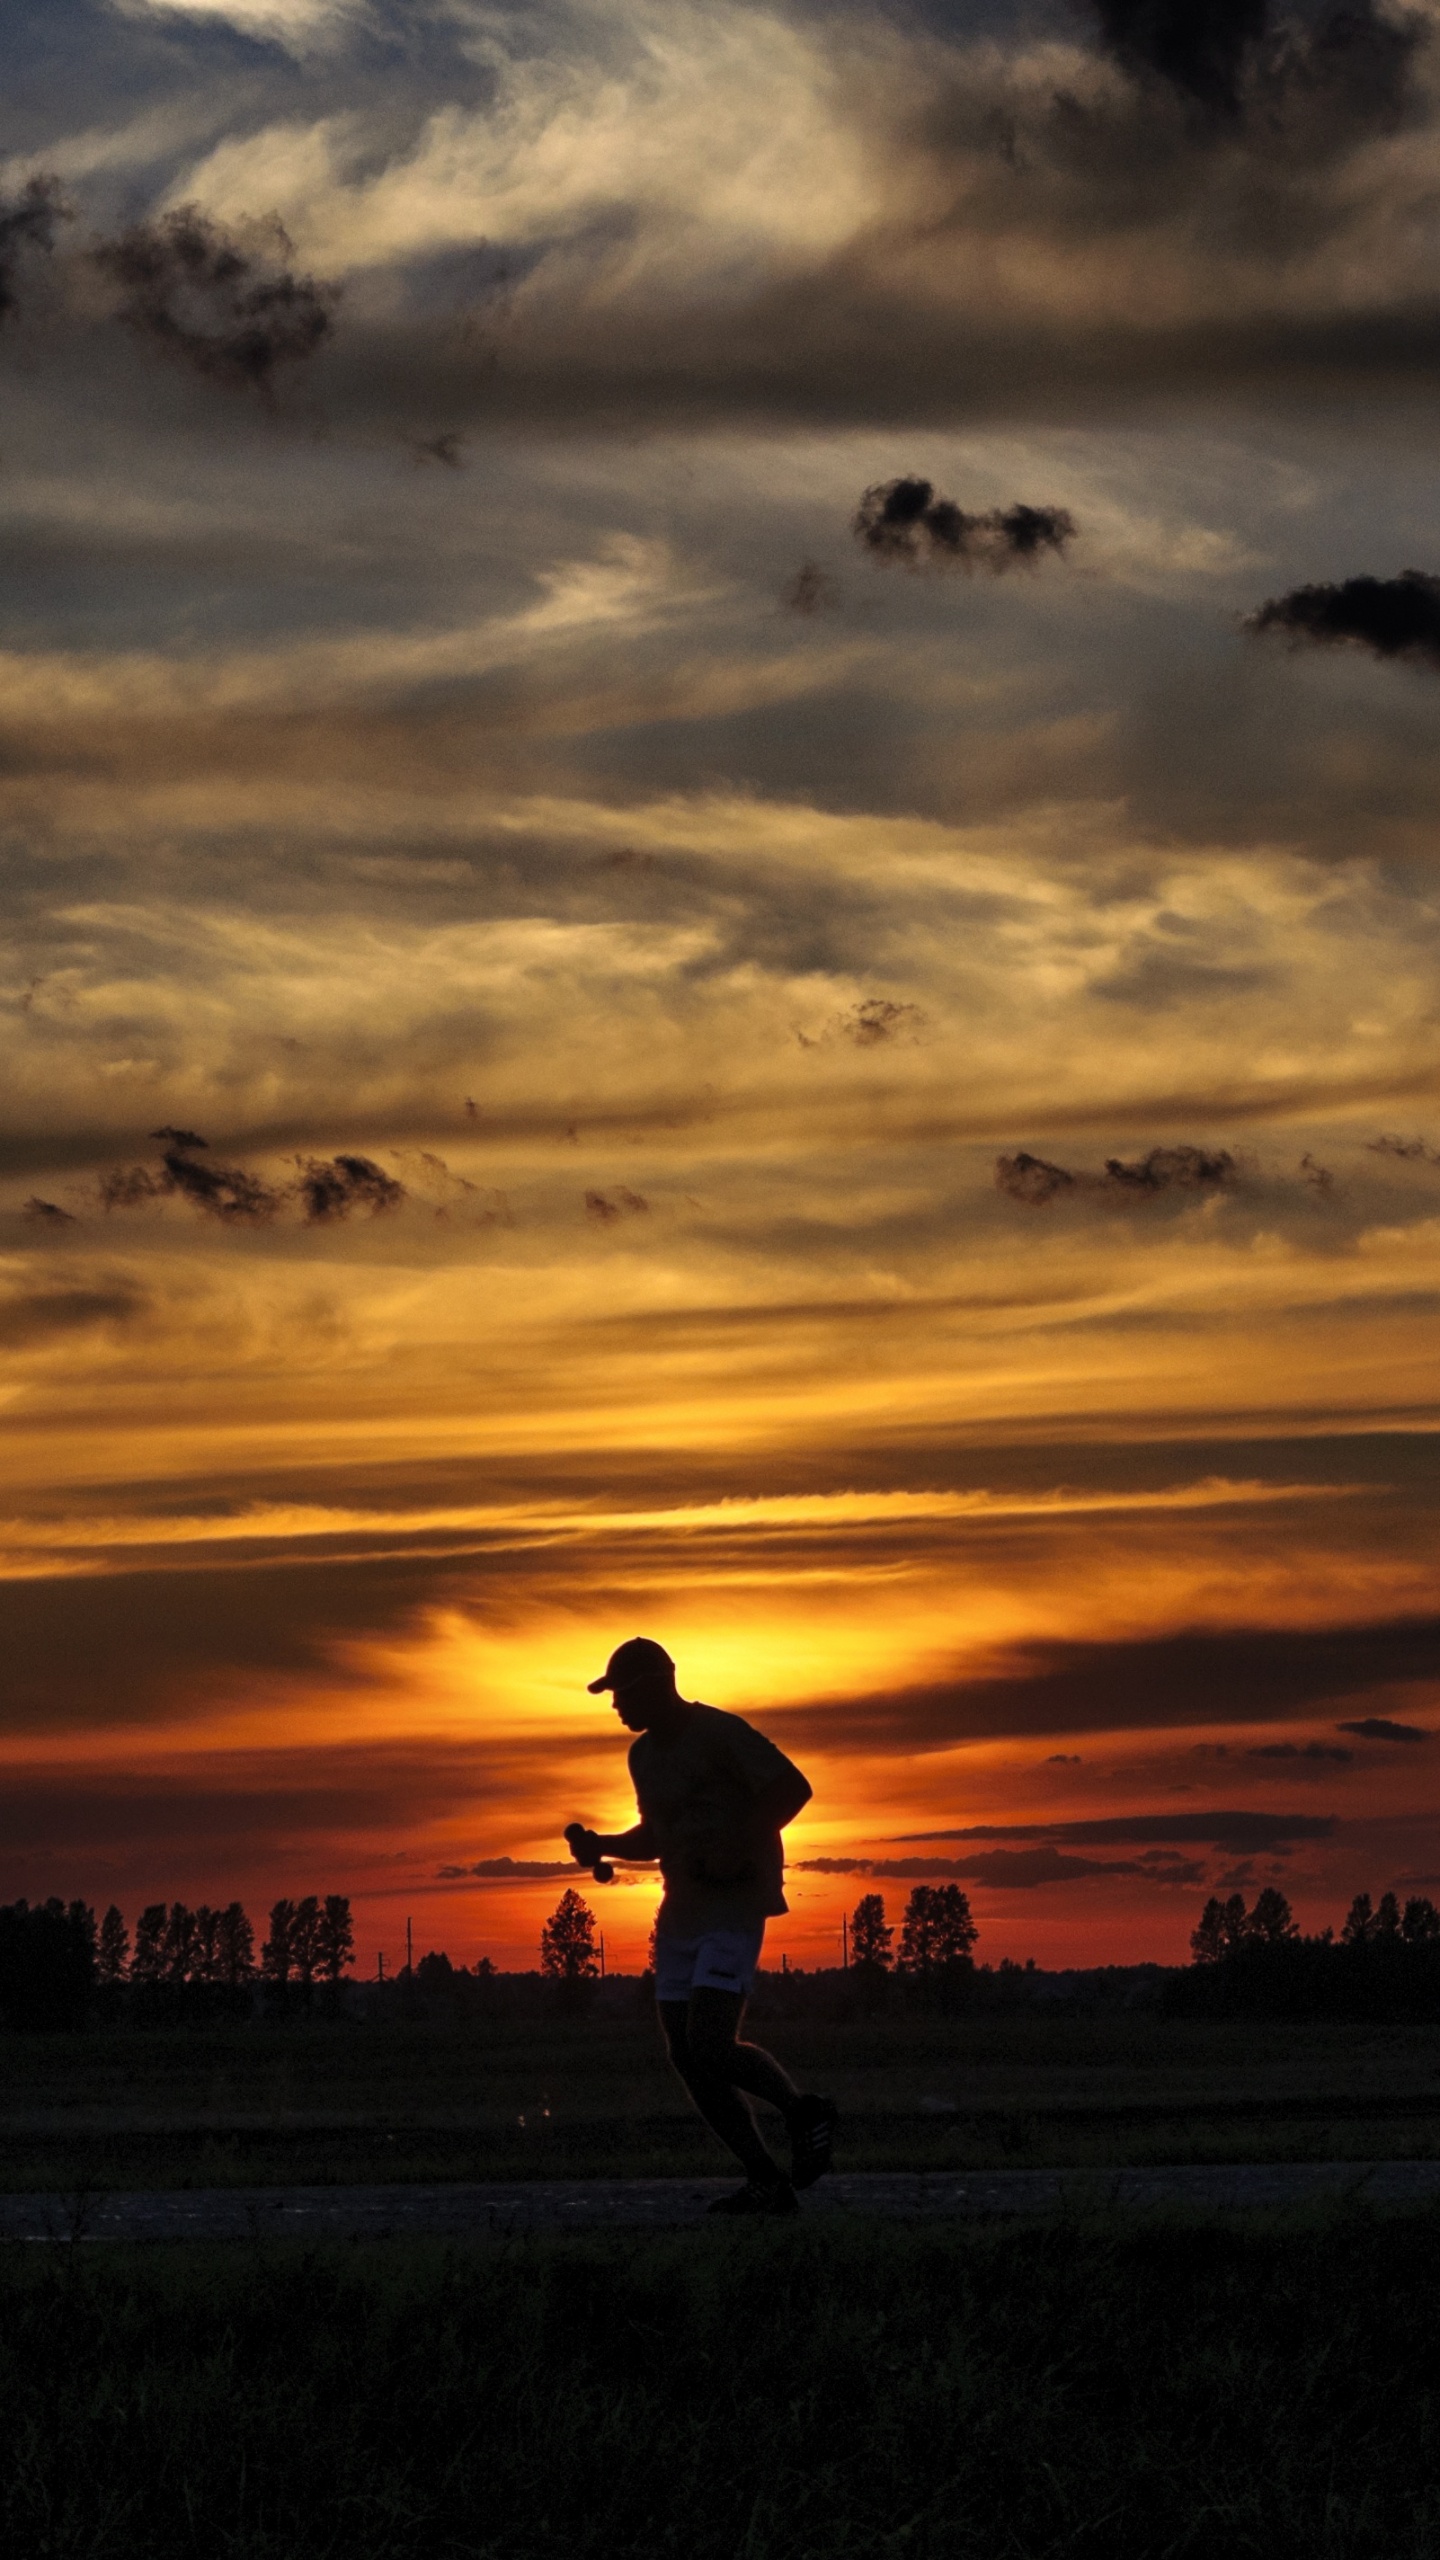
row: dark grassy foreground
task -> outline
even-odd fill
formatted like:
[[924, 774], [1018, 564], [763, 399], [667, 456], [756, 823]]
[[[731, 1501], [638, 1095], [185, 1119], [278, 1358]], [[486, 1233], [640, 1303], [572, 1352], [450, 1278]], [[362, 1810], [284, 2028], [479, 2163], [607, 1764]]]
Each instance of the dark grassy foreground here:
[[475, 2248], [15, 2252], [0, 2262], [0, 2403], [5, 2415], [0, 2527], [16, 2560], [445, 2560], [449, 2554], [698, 2560], [924, 2560], [924, 2555], [1237, 2560], [1432, 2560], [1440, 2546], [1440, 2217], [1346, 2212], [1269, 2221], [1082, 2222], [1002, 2227], [770, 2227]]
[[[622, 2001], [582, 2016], [401, 2023], [295, 2022], [0, 2038], [0, 2189], [414, 2181], [715, 2173], [727, 2164], [664, 2064], [652, 2013], [627, 1985]], [[1440, 2152], [1440, 2046], [1433, 2025], [1042, 2016], [820, 2020], [760, 2007], [753, 2029], [807, 2083], [833, 2092], [843, 2108], [842, 2165], [855, 2170], [1138, 2165], [1163, 2162], [1436, 2157]]]

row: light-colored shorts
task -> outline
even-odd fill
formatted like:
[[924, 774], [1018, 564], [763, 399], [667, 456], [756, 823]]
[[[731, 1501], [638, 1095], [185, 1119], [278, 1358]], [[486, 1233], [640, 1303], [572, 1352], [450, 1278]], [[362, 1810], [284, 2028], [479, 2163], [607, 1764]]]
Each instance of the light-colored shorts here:
[[764, 1920], [749, 1926], [717, 1928], [696, 1936], [674, 1936], [658, 1931], [656, 1941], [656, 2001], [683, 2003], [694, 1990], [710, 1987], [747, 1996], [752, 1989], [764, 1939]]

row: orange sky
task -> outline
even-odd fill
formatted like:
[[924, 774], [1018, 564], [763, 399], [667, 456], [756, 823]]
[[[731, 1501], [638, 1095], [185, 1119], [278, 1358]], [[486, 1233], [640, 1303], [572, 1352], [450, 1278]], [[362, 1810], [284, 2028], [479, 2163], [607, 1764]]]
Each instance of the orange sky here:
[[[364, 1969], [416, 1942], [525, 1965], [559, 1888], [566, 1821], [626, 1819], [622, 1736], [583, 1685], [626, 1634], [661, 1637], [688, 1693], [754, 1716], [813, 1776], [774, 1952], [828, 1962], [858, 1894], [953, 1872], [973, 1897], [983, 1960], [1179, 1958], [1206, 1893], [1281, 1881], [1309, 1926], [1338, 1920], [1355, 1890], [1437, 1890], [1440, 1165], [1435, 647], [1276, 648], [1240, 626], [1278, 592], [1440, 561], [1422, 260], [1440, 82], [1428, 35], [1356, 20], [1375, 78], [1334, 86], [1327, 56], [1236, 54], [1225, 96], [1104, 49], [1084, 13], [738, 6], [442, 12], [425, 41], [380, 0], [98, 1], [24, 0], [1, 195], [53, 175], [69, 209], [17, 235], [1, 337], [8, 584], [0, 642], [0, 1645], [0, 1895], [223, 1899], [348, 1890]], [[112, 242], [137, 221], [163, 253], [185, 204], [316, 332], [250, 366], [220, 272], [125, 299]], [[970, 561], [857, 541], [861, 493], [916, 473], [991, 530]], [[597, 1897], [612, 1963], [639, 1959], [655, 1888], [630, 1880]], [[993, 547], [1017, 503], [1074, 522], [1028, 564]]]

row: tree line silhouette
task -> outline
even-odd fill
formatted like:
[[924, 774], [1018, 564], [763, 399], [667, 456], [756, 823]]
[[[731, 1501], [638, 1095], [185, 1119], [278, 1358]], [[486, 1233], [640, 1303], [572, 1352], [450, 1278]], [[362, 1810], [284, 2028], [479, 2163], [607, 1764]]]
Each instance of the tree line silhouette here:
[[1285, 1894], [1274, 1886], [1263, 1889], [1250, 1909], [1241, 1893], [1208, 1899], [1191, 1937], [1192, 1966], [1170, 1978], [1164, 2004], [1171, 2015], [1433, 2019], [1440, 2011], [1440, 1910], [1429, 1896], [1415, 1894], [1402, 1905], [1394, 1892], [1385, 1892], [1376, 1905], [1367, 1891], [1354, 1896], [1338, 1934], [1330, 1926], [1314, 1936], [1302, 1935]]
[[[891, 1976], [900, 1978], [920, 1998], [941, 2006], [959, 2005], [973, 1976], [972, 1950], [980, 1934], [965, 1893], [957, 1884], [915, 1886], [906, 1905], [897, 1952], [881, 1894], [864, 1895], [847, 1922], [849, 1968], [880, 1993]], [[566, 1987], [599, 1979], [603, 1967], [596, 1916], [575, 1888], [568, 1888], [542, 1928], [540, 1943], [541, 1975]], [[654, 1973], [654, 1931], [652, 1927], [648, 1971]]]
[[90, 2017], [164, 2020], [249, 2015], [258, 1997], [274, 2011], [309, 2010], [318, 1991], [333, 2003], [353, 1962], [354, 1934], [349, 1897], [312, 1895], [275, 1902], [257, 1961], [254, 1926], [238, 1900], [222, 1907], [161, 1902], [145, 1907], [136, 1918], [133, 1940], [122, 1911], [112, 1903], [100, 1919], [84, 1901], [53, 1898], [32, 1907], [24, 1899], [0, 1908], [0, 2025], [21, 2028], [81, 2025]]

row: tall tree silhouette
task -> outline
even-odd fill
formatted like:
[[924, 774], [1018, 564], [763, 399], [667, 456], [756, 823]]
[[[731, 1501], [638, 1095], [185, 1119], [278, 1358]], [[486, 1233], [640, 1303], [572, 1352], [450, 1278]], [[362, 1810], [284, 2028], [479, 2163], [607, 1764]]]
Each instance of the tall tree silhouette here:
[[112, 1904], [106, 1909], [99, 1927], [96, 1962], [97, 1980], [103, 1986], [109, 1988], [124, 1981], [129, 1971], [130, 1937], [123, 1915], [117, 1906]]
[[590, 1908], [573, 1888], [568, 1888], [542, 1929], [540, 1945], [541, 1970], [548, 1977], [568, 1984], [599, 1977], [596, 1918]]
[[1294, 1940], [1299, 1934], [1287, 1897], [1277, 1887], [1266, 1887], [1259, 1895], [1247, 1925], [1247, 1937], [1270, 1944]]
[[158, 1982], [163, 1976], [165, 1965], [165, 1945], [169, 1915], [168, 1906], [163, 1902], [144, 1907], [137, 1920], [130, 1978], [137, 1985]]
[[252, 1980], [255, 1972], [253, 1927], [242, 1905], [237, 1901], [233, 1901], [218, 1914], [216, 1948], [217, 1978], [228, 1985], [237, 1987]]
[[336, 1986], [353, 1962], [354, 1932], [349, 1898], [339, 1894], [326, 1896], [320, 1913], [317, 1934], [317, 1958], [319, 1971], [331, 1986]]
[[315, 1975], [319, 1967], [321, 1915], [318, 1897], [309, 1894], [294, 1905], [290, 1928], [290, 1949], [292, 1964], [306, 2004], [310, 1999]]
[[876, 1892], [861, 1897], [850, 1918], [850, 1959], [853, 1967], [878, 1973], [887, 1970], [893, 1962], [893, 1929], [887, 1924], [883, 1897]]
[[283, 1992], [288, 1987], [294, 1972], [292, 1937], [296, 1906], [292, 1899], [281, 1898], [272, 1906], [269, 1918], [269, 1933], [262, 1947], [261, 1970], [265, 1982]]
[[917, 1885], [910, 1895], [903, 1920], [899, 1960], [900, 1972], [924, 1981], [955, 1972], [969, 1963], [971, 1951], [979, 1933], [965, 1892], [952, 1883], [937, 1886]]

